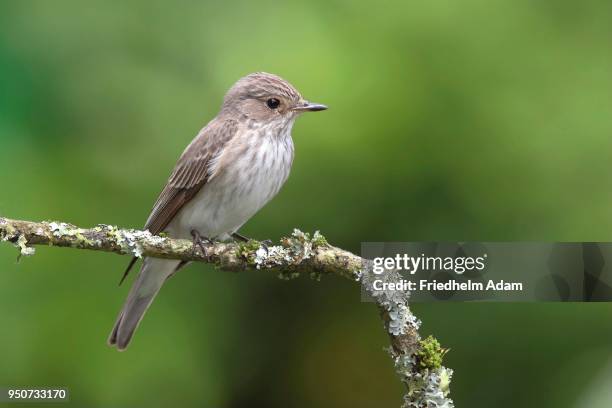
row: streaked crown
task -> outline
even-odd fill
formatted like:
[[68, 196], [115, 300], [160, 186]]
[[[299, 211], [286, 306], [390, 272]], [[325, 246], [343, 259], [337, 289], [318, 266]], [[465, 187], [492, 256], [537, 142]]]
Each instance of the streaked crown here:
[[263, 72], [257, 72], [248, 75], [238, 80], [225, 95], [224, 104], [235, 99], [261, 99], [271, 95], [281, 96], [296, 102], [302, 98], [299, 92], [287, 81], [276, 75]]
[[242, 121], [251, 120], [261, 124], [272, 123], [281, 123], [285, 125], [292, 122], [299, 114], [308, 111], [318, 111], [328, 109], [325, 105], [313, 103], [304, 100], [299, 92], [290, 83], [276, 75], [263, 72], [257, 72], [246, 76], [237, 81], [226, 94], [220, 114], [225, 117], [230, 116]]

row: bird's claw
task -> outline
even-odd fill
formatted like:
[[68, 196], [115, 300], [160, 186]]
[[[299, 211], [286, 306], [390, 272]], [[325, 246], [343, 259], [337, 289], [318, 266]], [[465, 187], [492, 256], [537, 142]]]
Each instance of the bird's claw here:
[[193, 252], [195, 253], [196, 244], [200, 248], [203, 254], [206, 254], [206, 249], [204, 246], [205, 243], [209, 245], [213, 245], [213, 241], [209, 238], [205, 237], [202, 237], [200, 233], [196, 230], [194, 229], [190, 231], [193, 238]]
[[263, 247], [266, 252], [266, 255], [269, 255], [269, 246], [271, 246], [273, 245], [273, 241], [269, 239], [267, 239], [265, 240], [260, 242], [261, 246], [262, 247]]

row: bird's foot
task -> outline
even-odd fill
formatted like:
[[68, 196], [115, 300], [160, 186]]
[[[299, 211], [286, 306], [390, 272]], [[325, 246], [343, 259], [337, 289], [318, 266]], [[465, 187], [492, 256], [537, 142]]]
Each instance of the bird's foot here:
[[269, 255], [269, 246], [273, 246], [273, 241], [269, 239], [265, 239], [267, 240], [261, 241], [261, 245], [265, 250], [267, 255], [268, 253]]
[[204, 245], [204, 244], [211, 245], [213, 244], [213, 242], [210, 238], [204, 237], [196, 230], [192, 228], [191, 233], [191, 234], [193, 238], [193, 248], [195, 253], [196, 244], [200, 248], [203, 254], [206, 254], [206, 249]]

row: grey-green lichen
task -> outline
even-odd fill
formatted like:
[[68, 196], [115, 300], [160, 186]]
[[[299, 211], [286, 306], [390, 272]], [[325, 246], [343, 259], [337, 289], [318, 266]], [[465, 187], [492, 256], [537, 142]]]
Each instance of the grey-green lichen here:
[[83, 247], [93, 245], [95, 242], [85, 237], [84, 230], [73, 225], [61, 222], [49, 222], [48, 224], [50, 229], [52, 233], [55, 237], [60, 238], [68, 236], [74, 238], [74, 247]]
[[[136, 257], [143, 257], [143, 242], [147, 242], [150, 246], [164, 243], [167, 238], [151, 234], [148, 230], [143, 231], [139, 230], [121, 229], [112, 225], [99, 224], [91, 230], [83, 229], [67, 223], [53, 221], [47, 223], [51, 232], [55, 238], [65, 239], [70, 238], [71, 246], [79, 248], [101, 246], [102, 244], [102, 239], [108, 240], [120, 248], [122, 253], [130, 254]], [[88, 238], [88, 234], [97, 238]], [[102, 234], [101, 239], [98, 234]]]
[[413, 375], [411, 392], [405, 395], [403, 408], [420, 408], [424, 407], [431, 408], [455, 408], [452, 399], [448, 398], [450, 381], [453, 373], [452, 370], [442, 367], [436, 370], [429, 370], [425, 372], [419, 373]]
[[28, 242], [26, 236], [17, 231], [13, 226], [8, 223], [2, 218], [0, 218], [0, 223], [3, 227], [0, 233], [0, 241], [9, 241], [13, 243], [13, 245], [19, 249], [20, 255], [18, 256], [32, 256], [35, 252], [35, 247], [28, 246]]
[[18, 234], [15, 228], [3, 218], [0, 218], [0, 226], [2, 226], [2, 229], [0, 231], [0, 240], [3, 241], [8, 241], [12, 239], [18, 235]]
[[387, 311], [388, 318], [387, 329], [389, 333], [394, 336], [398, 336], [406, 334], [409, 329], [419, 330], [421, 322], [411, 312], [408, 305], [410, 294], [408, 291], [394, 290], [376, 290], [374, 282], [380, 279], [383, 283], [390, 282], [397, 282], [400, 278], [398, 272], [391, 270], [379, 275], [372, 274], [370, 263], [366, 263], [360, 275], [360, 281], [362, 286], [366, 293], [372, 297], [376, 303]]
[[407, 392], [404, 397], [403, 408], [454, 408], [454, 403], [448, 396], [450, 392], [450, 382], [453, 374], [452, 370], [442, 366], [442, 360], [447, 351], [443, 349], [435, 338], [430, 336], [424, 340], [420, 340], [415, 347], [405, 352], [398, 352], [389, 346], [388, 351], [393, 359], [396, 371], [400, 378], [407, 388]]
[[410, 310], [408, 301], [410, 296], [409, 291], [399, 290], [374, 290], [374, 281], [379, 279], [385, 282], [397, 282], [402, 276], [395, 270], [388, 270], [381, 274], [373, 275], [370, 262], [364, 260], [364, 267], [361, 273], [361, 284], [365, 291], [379, 305], [383, 312], [387, 330], [392, 339], [394, 346], [388, 348], [398, 374], [408, 390], [404, 397], [403, 408], [454, 408], [453, 402], [448, 396], [452, 370], [442, 367], [442, 360], [447, 351], [441, 347], [438, 341], [431, 336], [423, 340], [419, 338], [418, 331], [421, 323]]
[[407, 388], [407, 392], [404, 397], [404, 402], [401, 408], [454, 408], [454, 403], [448, 396], [450, 392], [450, 382], [452, 377], [453, 371], [444, 367], [440, 366], [436, 368], [424, 368], [419, 365], [418, 358], [416, 353], [408, 354], [398, 354], [389, 347], [389, 352], [393, 358], [396, 371], [400, 378]]
[[27, 240], [25, 236], [24, 235], [20, 235], [16, 242], [16, 246], [20, 249], [20, 255], [23, 256], [30, 256], [34, 254], [36, 250], [32, 247], [27, 246]]
[[140, 258], [143, 256], [143, 249], [142, 242], [147, 241], [153, 245], [162, 244], [168, 239], [165, 237], [154, 235], [149, 231], [120, 229], [115, 226], [100, 224], [98, 226], [109, 238], [113, 239], [116, 244], [121, 247], [124, 253], [130, 253], [134, 256]]
[[[312, 236], [308, 233], [303, 232], [295, 228], [290, 237], [285, 237], [280, 240], [280, 245], [265, 245], [259, 241], [250, 240], [247, 242], [238, 244], [238, 255], [250, 265], [254, 266], [258, 269], [268, 269], [282, 267], [279, 273], [279, 278], [286, 280], [295, 278], [299, 275], [299, 271], [292, 269], [303, 261], [312, 257], [315, 249], [320, 246], [328, 245], [324, 236], [317, 230]], [[317, 278], [316, 272], [312, 277]]]
[[380, 303], [387, 309], [389, 318], [388, 329], [389, 333], [395, 336], [403, 335], [407, 332], [408, 327], [412, 326], [416, 331], [420, 326], [421, 322], [415, 315], [411, 313], [406, 302], [384, 301]]

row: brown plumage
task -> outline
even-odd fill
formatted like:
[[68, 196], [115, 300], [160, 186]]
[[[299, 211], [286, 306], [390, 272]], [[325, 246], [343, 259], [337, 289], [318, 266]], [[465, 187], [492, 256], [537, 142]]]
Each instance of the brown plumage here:
[[200, 132], [201, 137], [196, 137], [180, 157], [176, 166], [166, 185], [160, 194], [144, 227], [154, 234], [160, 233], [168, 224], [184, 204], [193, 198], [211, 175], [210, 160], [216, 156], [235, 135], [238, 128], [237, 120], [227, 119], [220, 121], [213, 121]]

